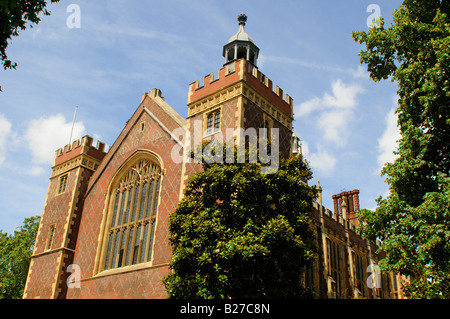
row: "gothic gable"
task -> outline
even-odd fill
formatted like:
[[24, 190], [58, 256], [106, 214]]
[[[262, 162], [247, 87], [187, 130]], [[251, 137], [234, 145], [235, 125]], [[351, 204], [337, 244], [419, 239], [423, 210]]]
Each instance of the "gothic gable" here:
[[[84, 285], [89, 285], [95, 278], [96, 284], [93, 289], [69, 289], [67, 298], [95, 298], [100, 296], [101, 292], [96, 290], [111, 285], [115, 285], [114, 280], [123, 281], [125, 286], [139, 286], [139, 279], [135, 276], [122, 276], [131, 270], [150, 271], [155, 268], [166, 267], [170, 259], [171, 251], [168, 242], [168, 215], [174, 210], [179, 199], [179, 187], [181, 178], [182, 164], [173, 161], [171, 152], [173, 148], [181, 143], [171, 132], [176, 129], [184, 127], [185, 121], [164, 101], [159, 90], [155, 89], [144, 95], [141, 103], [127, 123], [90, 180], [85, 200], [77, 242], [77, 246], [74, 261], [81, 269], [81, 280]], [[143, 230], [146, 225], [151, 223], [154, 234], [146, 249], [151, 245], [151, 258], [146, 255], [144, 262], [136, 265], [131, 263], [122, 263], [124, 267], [115, 267], [115, 269], [105, 269], [106, 250], [110, 232], [114, 231], [119, 234], [130, 233], [133, 227], [139, 227], [130, 222], [124, 223], [123, 227], [111, 227], [111, 221], [114, 207], [111, 202], [115, 195], [113, 191], [117, 185], [115, 176], [122, 174], [123, 167], [129, 165], [130, 169], [139, 164], [132, 161], [136, 154], [141, 154], [143, 159], [157, 163], [161, 177], [157, 205], [157, 212], [153, 219], [143, 219]], [[163, 295], [162, 287], [158, 286], [153, 288], [148, 286], [145, 295], [152, 297], [159, 297]], [[126, 241], [127, 245], [132, 242], [136, 244], [136, 235], [131, 239]], [[113, 293], [115, 289], [105, 289]], [[130, 197], [133, 189], [130, 185]], [[99, 279], [104, 283], [99, 285]]]

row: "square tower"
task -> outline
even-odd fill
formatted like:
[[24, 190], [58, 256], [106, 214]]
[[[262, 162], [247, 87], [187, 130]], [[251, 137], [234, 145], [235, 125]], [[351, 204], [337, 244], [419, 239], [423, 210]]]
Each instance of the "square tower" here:
[[[247, 17], [242, 14], [238, 16], [239, 26], [239, 31], [229, 39], [223, 50], [225, 65], [219, 70], [217, 78], [211, 73], [205, 76], [202, 82], [198, 80], [189, 85], [187, 125], [186, 129], [189, 133], [185, 144], [192, 149], [205, 140], [217, 139], [223, 142], [228, 142], [235, 137], [237, 143], [249, 143], [250, 140], [240, 141], [239, 129], [244, 130], [244, 138], [248, 138], [247, 131], [254, 130], [260, 139], [262, 131], [268, 137], [272, 136], [272, 131], [275, 127], [278, 132], [278, 148], [281, 158], [285, 158], [291, 155], [293, 151], [293, 99], [286, 94], [256, 67], [259, 49], [255, 44], [253, 39], [247, 34], [244, 28]], [[185, 185], [187, 178], [199, 170], [201, 164], [191, 163], [185, 163], [182, 190]], [[259, 129], [266, 129], [264, 132]]]
[[241, 128], [245, 130], [252, 128], [257, 129], [264, 128], [270, 130], [274, 128], [279, 129], [280, 153], [285, 157], [289, 156], [292, 152], [291, 148], [293, 132], [292, 126], [293, 116], [293, 99], [287, 94], [283, 95], [283, 90], [277, 86], [273, 87], [272, 81], [257, 69], [258, 68], [244, 58], [229, 63], [219, 70], [218, 78], [214, 78], [214, 73], [205, 76], [201, 86], [198, 80], [189, 85], [187, 126], [192, 136], [196, 133], [193, 129], [195, 121], [202, 121], [201, 133], [202, 139], [211, 139], [219, 132], [228, 140], [226, 129], [236, 129]]
[[55, 299], [64, 298], [67, 290], [66, 280], [70, 274], [66, 269], [72, 263], [75, 251], [79, 225], [85, 195], [90, 177], [95, 171], [106, 154], [104, 150], [105, 144], [98, 141], [96, 146], [92, 146], [93, 138], [85, 135], [81, 140], [77, 140], [61, 149], [56, 151], [43, 212], [40, 222], [34, 249], [31, 260], [23, 298], [30, 298]]

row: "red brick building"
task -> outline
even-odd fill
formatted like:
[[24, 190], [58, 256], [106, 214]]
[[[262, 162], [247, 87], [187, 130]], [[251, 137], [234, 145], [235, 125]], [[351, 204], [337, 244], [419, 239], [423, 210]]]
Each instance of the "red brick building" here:
[[[168, 241], [168, 216], [175, 208], [183, 193], [188, 177], [200, 169], [200, 165], [182, 155], [204, 139], [228, 140], [234, 138], [239, 141], [255, 132], [258, 136], [267, 132], [277, 132], [278, 147], [283, 158], [293, 153], [293, 99], [257, 69], [259, 49], [245, 31], [246, 15], [239, 15], [239, 32], [230, 38], [223, 51], [225, 62], [216, 79], [212, 73], [189, 85], [188, 100], [188, 115], [185, 120], [165, 102], [160, 90], [154, 89], [143, 95], [141, 102], [108, 152], [104, 152], [104, 144], [98, 141], [95, 146], [91, 137], [86, 136], [56, 152], [43, 212], [24, 292], [24, 298], [165, 298], [166, 294], [161, 283], [162, 278], [167, 274], [171, 251]], [[377, 260], [376, 247], [360, 238], [353, 230], [359, 208], [358, 191], [335, 196], [335, 215], [318, 204], [313, 227], [320, 229], [318, 241], [320, 255], [313, 269], [306, 270], [305, 284], [315, 289], [319, 298], [353, 298], [357, 287], [364, 297], [395, 297], [395, 280], [391, 274], [385, 284], [378, 294], [362, 288], [366, 283], [367, 276], [366, 267]]]

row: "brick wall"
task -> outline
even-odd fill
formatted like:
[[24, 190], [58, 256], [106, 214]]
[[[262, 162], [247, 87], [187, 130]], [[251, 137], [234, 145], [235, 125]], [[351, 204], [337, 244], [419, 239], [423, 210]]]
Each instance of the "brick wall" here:
[[[265, 112], [258, 107], [250, 100], [246, 100], [244, 106], [244, 110], [245, 125], [244, 129], [251, 128], [256, 128], [258, 134], [258, 128], [264, 128], [264, 116]], [[272, 118], [273, 122], [273, 128], [277, 128], [279, 131], [279, 149], [282, 158], [286, 158], [290, 156], [292, 140], [292, 132], [276, 120]]]

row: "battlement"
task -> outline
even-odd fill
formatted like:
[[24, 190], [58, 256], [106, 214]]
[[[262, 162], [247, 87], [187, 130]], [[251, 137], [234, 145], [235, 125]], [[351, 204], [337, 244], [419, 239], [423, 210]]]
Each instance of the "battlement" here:
[[247, 77], [247, 82], [256, 90], [261, 93], [267, 98], [274, 104], [279, 107], [281, 111], [290, 116], [293, 116], [293, 98], [287, 94], [284, 94], [282, 89], [277, 85], [274, 86], [272, 81], [261, 72], [255, 67], [248, 63], [247, 64], [249, 77]]
[[317, 202], [313, 202], [313, 206], [318, 212], [321, 208], [322, 210], [323, 216], [324, 218], [329, 220], [330, 221], [334, 221], [336, 225], [340, 225], [345, 228], [345, 224], [347, 224], [347, 228], [352, 231], [355, 232], [357, 227], [348, 219], [346, 219], [341, 215], [333, 213], [331, 210], [321, 205]]
[[94, 140], [91, 136], [86, 135], [80, 139], [76, 140], [71, 144], [67, 144], [62, 148], [58, 149], [55, 153], [55, 157], [53, 166], [56, 166], [73, 158], [81, 154], [87, 155], [99, 161], [101, 161], [106, 154], [105, 149], [105, 145], [103, 142], [97, 141], [96, 147], [92, 145]]
[[189, 87], [188, 105], [208, 96], [237, 82], [244, 81], [271, 103], [278, 107], [282, 112], [291, 117], [293, 116], [293, 99], [287, 94], [283, 95], [283, 90], [277, 86], [273, 87], [273, 82], [262, 73], [254, 66], [243, 58], [232, 63], [228, 64], [219, 70], [217, 79], [214, 77], [214, 73], [210, 73], [203, 78], [203, 84], [201, 87], [198, 80], [191, 83]]

